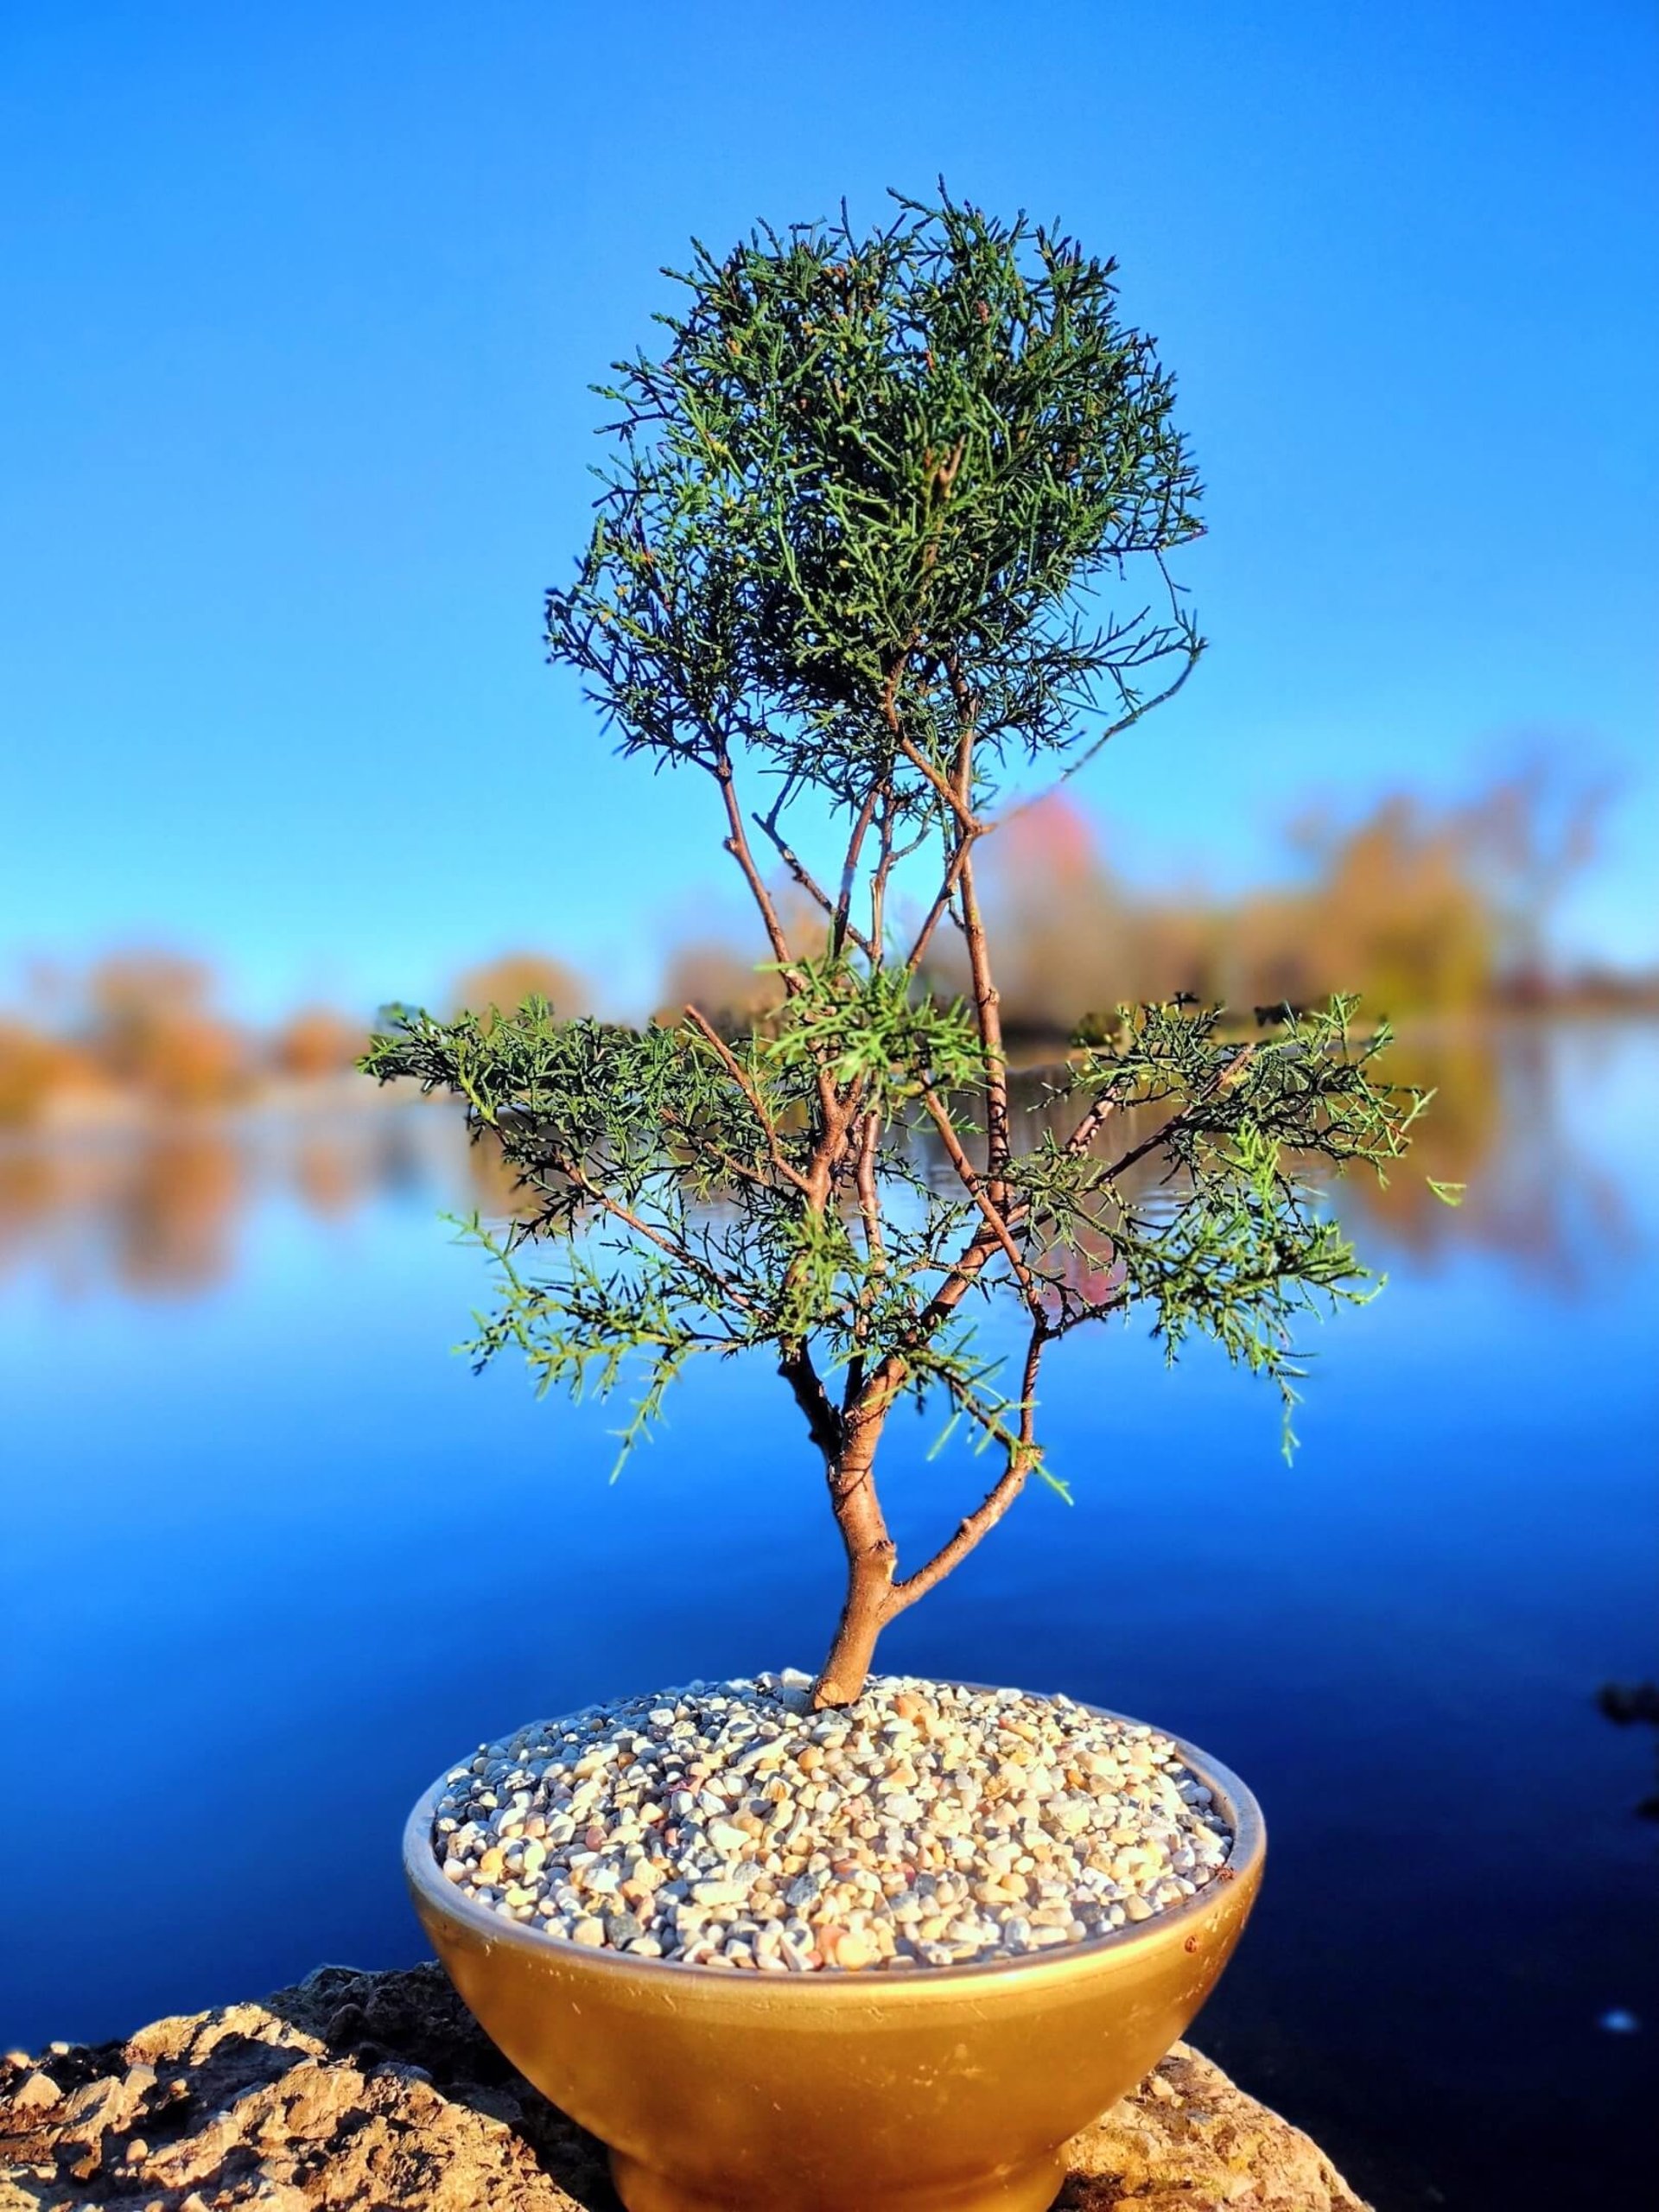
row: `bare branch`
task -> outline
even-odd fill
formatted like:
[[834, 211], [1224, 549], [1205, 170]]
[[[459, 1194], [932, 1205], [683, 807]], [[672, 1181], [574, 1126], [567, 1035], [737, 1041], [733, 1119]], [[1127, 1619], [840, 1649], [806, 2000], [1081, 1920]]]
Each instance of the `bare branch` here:
[[[880, 779], [871, 785], [856, 816], [843, 861], [841, 883], [832, 917], [830, 949], [832, 954], [838, 952], [849, 933], [856, 944], [860, 941], [850, 923], [850, 909], [857, 879], [857, 869], [863, 843], [886, 785]], [[875, 957], [867, 941], [861, 946], [873, 961]]]
[[1009, 1446], [1005, 1470], [976, 1509], [961, 1521], [953, 1536], [914, 1573], [894, 1584], [889, 1599], [890, 1618], [915, 1603], [944, 1580], [1005, 1516], [1023, 1489], [1030, 1471], [1040, 1456], [1034, 1443], [1035, 1388], [1042, 1351], [1048, 1333], [1045, 1327], [1036, 1326], [1029, 1338], [1024, 1371], [1018, 1437]]
[[1079, 1156], [1086, 1152], [1094, 1137], [1116, 1107], [1118, 1102], [1108, 1094], [1103, 1093], [1096, 1098], [1081, 1118], [1063, 1147], [1064, 1152], [1071, 1156]]
[[924, 1103], [940, 1135], [953, 1167], [1001, 1245], [1034, 1319], [1040, 1325], [1044, 1319], [1039, 1286], [1031, 1268], [1014, 1241], [1008, 1218], [993, 1200], [965, 1154], [946, 1108], [931, 1087], [924, 1093]]
[[[779, 817], [783, 803], [782, 799], [766, 815], [753, 811], [751, 820], [767, 837], [797, 884], [827, 917], [834, 917], [835, 903], [814, 877], [779, 827]], [[857, 948], [869, 957], [869, 943], [849, 921], [845, 931]]]
[[730, 756], [722, 747], [711, 771], [720, 788], [729, 828], [725, 847], [740, 865], [762, 918], [774, 957], [782, 972], [786, 990], [798, 990], [798, 980], [792, 973], [793, 958], [774, 903], [753, 856], [736, 792]]
[[777, 1128], [760, 1091], [733, 1052], [700, 1010], [689, 1003], [683, 1008], [687, 1019], [715, 1052], [753, 1109], [766, 1138], [770, 1155], [776, 1168], [794, 1187], [804, 1193], [812, 1189], [807, 1176], [795, 1167], [784, 1151]]
[[810, 1434], [829, 1465], [838, 1458], [842, 1440], [842, 1422], [818, 1375], [809, 1348], [804, 1344], [789, 1348], [779, 1357], [778, 1372], [789, 1384], [806, 1419]]
[[982, 832], [963, 833], [956, 844], [941, 887], [918, 931], [906, 962], [906, 971], [913, 976], [918, 971], [933, 936], [955, 897], [961, 872], [969, 854], [974, 836]]

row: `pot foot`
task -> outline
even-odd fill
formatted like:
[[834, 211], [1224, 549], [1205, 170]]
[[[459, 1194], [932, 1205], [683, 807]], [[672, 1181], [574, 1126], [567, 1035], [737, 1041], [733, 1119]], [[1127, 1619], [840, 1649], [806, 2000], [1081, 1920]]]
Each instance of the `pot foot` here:
[[736, 2188], [717, 2184], [713, 2192], [682, 2183], [614, 2150], [608, 2154], [614, 2186], [627, 2212], [1048, 2212], [1065, 2178], [1065, 2162], [1058, 2152], [1034, 2164], [969, 2183], [935, 2183], [923, 2179], [885, 2190], [861, 2183], [855, 2172], [815, 2179], [801, 2178], [792, 2189], [785, 2178], [774, 2176], [758, 2182], [759, 2194], [751, 2196]]

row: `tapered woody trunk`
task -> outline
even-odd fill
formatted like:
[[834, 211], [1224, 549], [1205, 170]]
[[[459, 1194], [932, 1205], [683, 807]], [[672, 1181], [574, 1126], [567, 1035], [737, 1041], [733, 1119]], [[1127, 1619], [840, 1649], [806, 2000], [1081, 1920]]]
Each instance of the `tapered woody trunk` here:
[[841, 1451], [826, 1466], [831, 1503], [846, 1554], [847, 1578], [845, 1594], [834, 1638], [814, 1688], [814, 1707], [839, 1707], [853, 1702], [863, 1690], [880, 1633], [893, 1612], [896, 1548], [887, 1531], [874, 1485], [873, 1465], [880, 1422], [867, 1418], [844, 1438]]

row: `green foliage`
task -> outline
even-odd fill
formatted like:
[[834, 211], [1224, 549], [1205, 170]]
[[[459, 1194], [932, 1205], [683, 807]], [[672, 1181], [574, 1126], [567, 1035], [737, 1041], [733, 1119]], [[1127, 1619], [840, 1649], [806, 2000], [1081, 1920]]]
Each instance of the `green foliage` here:
[[[1197, 474], [1172, 421], [1173, 386], [1146, 336], [1119, 321], [1114, 267], [1023, 218], [1006, 226], [946, 197], [931, 208], [901, 201], [893, 225], [860, 238], [842, 223], [759, 232], [721, 259], [698, 245], [664, 357], [616, 364], [617, 459], [607, 471], [594, 534], [575, 582], [547, 598], [552, 653], [582, 670], [627, 748], [714, 766], [739, 738], [791, 789], [809, 784], [856, 806], [874, 774], [893, 774], [899, 808], [930, 809], [926, 783], [896, 763], [899, 725], [936, 761], [951, 758], [957, 738], [953, 686], [974, 691], [982, 775], [1011, 747], [1025, 757], [1076, 747], [1079, 714], [1103, 693], [1123, 718], [1185, 674], [1200, 643], [1160, 573], [1164, 554], [1199, 533]], [[1118, 615], [1097, 612], [1090, 594], [1138, 562], [1153, 564], [1152, 598]]]
[[[849, 969], [803, 963], [810, 986], [786, 1005], [774, 1030], [728, 1045], [744, 1084], [697, 1030], [560, 1020], [539, 1001], [486, 1027], [470, 1014], [448, 1025], [400, 1011], [368, 1056], [369, 1071], [461, 1095], [474, 1130], [491, 1134], [535, 1204], [507, 1236], [473, 1231], [501, 1265], [505, 1303], [472, 1347], [482, 1359], [511, 1344], [524, 1352], [540, 1384], [605, 1395], [629, 1374], [645, 1378], [630, 1442], [659, 1414], [665, 1389], [696, 1354], [813, 1345], [828, 1373], [897, 1353], [918, 1395], [936, 1388], [988, 1439], [1007, 1440], [1010, 1407], [963, 1324], [935, 1331], [928, 1309], [977, 1217], [963, 1192], [943, 1190], [917, 1100], [952, 1091], [958, 1135], [978, 1135], [960, 1090], [976, 1066], [969, 1012], [887, 970], [863, 985]], [[1014, 1119], [1048, 1121], [1055, 1101], [1081, 1101], [1094, 1130], [1082, 1148], [1043, 1133], [1007, 1162], [1005, 1212], [1028, 1278], [1023, 1287], [1000, 1248], [976, 1274], [976, 1296], [1020, 1295], [1050, 1340], [1088, 1322], [1141, 1313], [1172, 1355], [1196, 1333], [1278, 1384], [1288, 1411], [1303, 1370], [1291, 1333], [1298, 1313], [1363, 1301], [1376, 1286], [1327, 1210], [1324, 1173], [1360, 1162], [1384, 1174], [1427, 1101], [1376, 1074], [1388, 1032], [1355, 1038], [1351, 1000], [1286, 1019], [1274, 1037], [1239, 1041], [1224, 1034], [1219, 1012], [1172, 1005], [1120, 1010], [1112, 1024], [1084, 1030], [1066, 1073]], [[891, 1108], [870, 1166], [883, 1224], [879, 1246], [861, 1235], [856, 1190], [816, 1210], [789, 1179], [810, 1165], [813, 1086], [821, 1068]], [[557, 1239], [557, 1266], [545, 1279], [525, 1281], [512, 1255], [528, 1239]]]
[[[1295, 1399], [1297, 1319], [1368, 1296], [1372, 1285], [1325, 1205], [1324, 1178], [1357, 1164], [1384, 1172], [1424, 1102], [1378, 1076], [1384, 1036], [1355, 1037], [1349, 1001], [1239, 1041], [1214, 1010], [1148, 1005], [1085, 1028], [1062, 1076], [1033, 1104], [1012, 1101], [973, 856], [1008, 769], [1045, 760], [1064, 773], [1185, 678], [1202, 642], [1166, 577], [1165, 556], [1198, 532], [1196, 479], [1150, 340], [1120, 321], [1113, 270], [1058, 234], [941, 198], [861, 238], [842, 223], [757, 233], [722, 259], [698, 248], [663, 357], [618, 366], [613, 444], [591, 543], [574, 582], [547, 601], [552, 653], [578, 669], [628, 752], [707, 772], [782, 988], [778, 1010], [745, 1035], [722, 1036], [698, 1009], [646, 1029], [558, 1017], [544, 1001], [447, 1022], [396, 1008], [365, 1066], [455, 1096], [521, 1180], [524, 1213], [505, 1234], [472, 1226], [498, 1262], [503, 1302], [480, 1326], [474, 1356], [521, 1351], [543, 1390], [635, 1394], [622, 1451], [645, 1434], [692, 1359], [763, 1353], [788, 1381], [824, 1459], [849, 1558], [876, 1573], [887, 1614], [953, 1567], [1034, 1471], [1054, 1484], [1035, 1431], [1037, 1369], [1045, 1347], [1085, 1323], [1140, 1314], [1173, 1354], [1200, 1334]], [[966, 1428], [1001, 1469], [988, 1498], [919, 1573], [896, 1585], [869, 1469], [881, 1422], [904, 1395]], [[829, 804], [844, 839], [832, 891], [820, 887], [785, 824], [804, 795]], [[1017, 1390], [976, 1344], [975, 1324], [992, 1300], [1021, 1314], [1027, 1355]], [[927, 983], [929, 944], [941, 927], [962, 931], [971, 984], [965, 1000], [943, 999]], [[787, 926], [750, 834], [759, 831], [813, 918]], [[1112, 613], [1100, 593], [1141, 567], [1152, 593]], [[892, 928], [899, 881], [912, 887], [905, 944]], [[745, 814], [741, 777], [760, 779], [769, 805]]]
[[1382, 1081], [1376, 1065], [1391, 1039], [1386, 1028], [1357, 1039], [1350, 1027], [1356, 1001], [1338, 998], [1326, 1010], [1285, 1014], [1274, 1038], [1239, 1042], [1222, 1035], [1219, 1008], [1195, 1012], [1181, 1005], [1122, 1009], [1109, 1028], [1093, 1024], [1080, 1034], [1077, 1063], [1057, 1096], [1088, 1097], [1102, 1127], [1127, 1127], [1131, 1139], [1111, 1160], [1051, 1145], [1014, 1171], [1030, 1193], [1039, 1231], [1067, 1250], [1110, 1253], [1109, 1287], [1102, 1297], [1060, 1288], [1061, 1330], [1117, 1310], [1145, 1309], [1172, 1357], [1192, 1333], [1211, 1334], [1235, 1361], [1276, 1381], [1285, 1405], [1287, 1451], [1295, 1382], [1304, 1374], [1291, 1334], [1299, 1313], [1365, 1301], [1378, 1287], [1327, 1210], [1324, 1173], [1363, 1162], [1385, 1180], [1388, 1164], [1405, 1153], [1411, 1125], [1428, 1102], [1422, 1092]]

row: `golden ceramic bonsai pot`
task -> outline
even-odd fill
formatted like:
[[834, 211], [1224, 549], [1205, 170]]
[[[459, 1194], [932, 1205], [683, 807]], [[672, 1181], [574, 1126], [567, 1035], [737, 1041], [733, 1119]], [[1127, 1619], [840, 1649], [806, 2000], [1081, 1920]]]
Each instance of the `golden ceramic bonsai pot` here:
[[404, 1836], [406, 1875], [423, 1926], [463, 1999], [502, 2052], [539, 2090], [608, 2145], [616, 2186], [629, 2212], [1044, 2212], [1061, 2186], [1064, 2144], [1140, 2081], [1194, 2018], [1236, 1945], [1262, 1881], [1266, 1836], [1259, 1807], [1237, 1777], [1188, 1744], [1177, 1744], [1184, 1762], [1212, 1791], [1236, 1837], [1227, 1872], [1182, 1904], [1102, 1938], [996, 1963], [865, 1973], [758, 1974], [680, 1965], [559, 1942], [463, 1897], [442, 1874], [430, 1840], [442, 1781], [415, 1806]]

